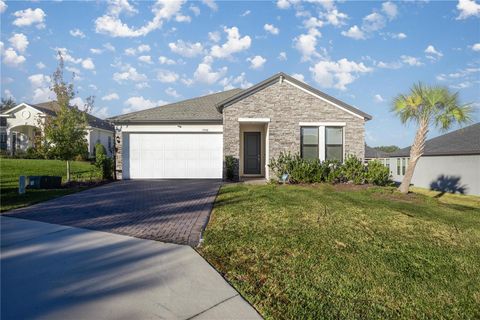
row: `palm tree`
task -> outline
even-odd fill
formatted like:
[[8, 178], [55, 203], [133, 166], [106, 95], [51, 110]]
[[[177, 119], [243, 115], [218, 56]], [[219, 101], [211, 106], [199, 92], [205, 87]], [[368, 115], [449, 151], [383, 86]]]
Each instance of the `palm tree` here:
[[443, 131], [447, 131], [455, 124], [464, 124], [470, 121], [472, 112], [471, 105], [460, 105], [458, 92], [451, 92], [447, 87], [430, 86], [420, 83], [413, 85], [408, 94], [400, 94], [394, 100], [392, 110], [400, 119], [402, 123], [412, 122], [416, 124], [417, 130], [414, 141], [410, 149], [410, 157], [405, 175], [399, 189], [403, 193], [408, 193], [411, 180], [413, 176], [415, 167], [419, 158], [423, 155], [425, 143], [429, 129], [432, 124], [437, 128]]

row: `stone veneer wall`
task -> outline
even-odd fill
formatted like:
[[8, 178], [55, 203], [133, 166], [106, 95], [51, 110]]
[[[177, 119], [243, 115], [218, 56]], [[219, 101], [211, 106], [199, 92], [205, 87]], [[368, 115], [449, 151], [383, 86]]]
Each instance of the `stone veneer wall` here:
[[121, 126], [115, 126], [115, 135], [114, 139], [115, 153], [115, 166], [116, 178], [119, 180], [123, 179], [122, 178], [122, 149], [123, 135], [121, 130]]
[[[364, 158], [365, 132], [364, 128], [365, 120], [353, 115], [334, 106], [284, 81], [282, 83], [277, 82], [223, 109], [224, 141], [224, 156], [233, 155], [239, 164], [240, 152], [240, 124], [237, 118], [270, 118], [269, 129], [269, 155], [270, 159], [266, 159], [268, 163], [271, 158], [278, 157], [281, 152], [300, 153], [300, 127], [299, 122], [345, 122], [345, 155], [353, 154], [362, 159]], [[237, 167], [236, 171], [237, 179], [239, 171]]]

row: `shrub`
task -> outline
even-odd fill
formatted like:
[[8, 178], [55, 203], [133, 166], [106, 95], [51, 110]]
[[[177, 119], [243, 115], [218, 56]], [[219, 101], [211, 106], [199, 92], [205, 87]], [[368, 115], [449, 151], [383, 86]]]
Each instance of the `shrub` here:
[[352, 182], [355, 184], [361, 184], [365, 183], [366, 170], [364, 165], [360, 159], [353, 155], [351, 155], [346, 158], [341, 170], [343, 178], [348, 182]]
[[391, 183], [390, 176], [389, 168], [388, 168], [378, 161], [374, 160], [369, 162], [366, 168], [366, 178], [367, 182], [375, 185], [384, 186], [388, 185]]
[[105, 147], [100, 143], [95, 144], [95, 165], [101, 170], [103, 179], [112, 179], [113, 177], [113, 159], [112, 159], [107, 156]]
[[324, 161], [323, 165], [327, 168], [325, 172], [326, 173], [324, 181], [330, 183], [339, 183], [344, 182], [345, 179], [344, 179], [342, 171], [342, 165], [340, 161], [336, 160], [328, 160]]
[[226, 176], [228, 180], [232, 180], [234, 179], [235, 161], [234, 157], [230, 155], [226, 155], [228, 156], [225, 156]]

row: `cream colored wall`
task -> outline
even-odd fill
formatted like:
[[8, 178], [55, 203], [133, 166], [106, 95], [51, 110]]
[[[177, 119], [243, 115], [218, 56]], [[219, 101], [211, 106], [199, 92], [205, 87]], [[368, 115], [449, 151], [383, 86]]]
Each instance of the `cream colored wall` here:
[[265, 165], [266, 167], [265, 158], [266, 158], [265, 154], [266, 146], [265, 148], [266, 138], [266, 128], [267, 124], [261, 123], [263, 124], [256, 124], [240, 123], [240, 161], [239, 166], [240, 176], [245, 176], [244, 171], [244, 132], [261, 132], [261, 139], [260, 137], [261, 144], [261, 175], [265, 177]]
[[[91, 128], [87, 137], [89, 144], [89, 149], [90, 155], [94, 156], [95, 148], [96, 143], [99, 142], [104, 146], [107, 151], [107, 156], [112, 156], [113, 154], [114, 142], [114, 133], [110, 131], [97, 128]], [[111, 138], [111, 147], [109, 150], [108, 145], [108, 139], [109, 135]]]

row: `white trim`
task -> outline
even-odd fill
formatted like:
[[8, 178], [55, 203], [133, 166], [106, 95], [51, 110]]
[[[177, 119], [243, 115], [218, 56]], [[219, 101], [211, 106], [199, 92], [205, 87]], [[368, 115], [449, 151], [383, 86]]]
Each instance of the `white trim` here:
[[319, 158], [321, 162], [325, 161], [326, 146], [325, 133], [325, 125], [319, 125]]
[[291, 82], [287, 79], [284, 79], [284, 82], [288, 83], [297, 88], [303, 91], [324, 101], [329, 103], [334, 106], [359, 118], [365, 120], [365, 117], [359, 115], [334, 103], [333, 102], [318, 95], [306, 89]]
[[5, 115], [15, 110], [21, 108], [19, 107], [24, 107], [24, 106], [33, 108], [38, 111], [42, 113], [44, 112], [32, 106], [25, 103], [20, 103], [20, 104], [10, 109], [5, 111], [2, 115]]
[[268, 123], [270, 122], [270, 118], [238, 118], [238, 122], [249, 123]]
[[342, 126], [342, 127], [346, 126], [346, 122], [299, 122], [299, 125], [302, 126], [337, 126]]

